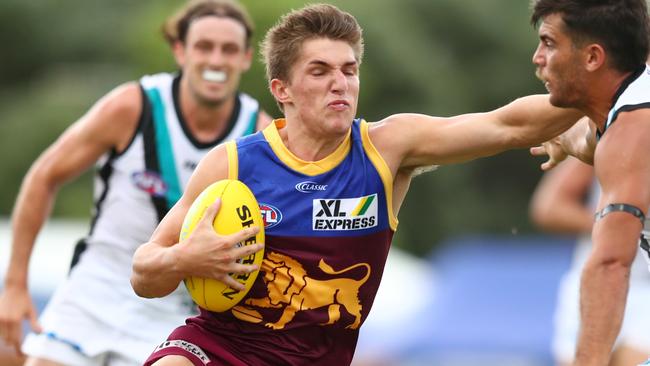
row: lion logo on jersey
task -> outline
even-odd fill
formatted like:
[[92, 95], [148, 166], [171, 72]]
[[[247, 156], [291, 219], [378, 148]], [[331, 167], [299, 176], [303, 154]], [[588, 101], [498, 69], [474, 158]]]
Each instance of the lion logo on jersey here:
[[[320, 325], [328, 325], [333, 324], [339, 320], [341, 315], [340, 310], [342, 305], [355, 318], [354, 322], [346, 326], [347, 329], [358, 329], [361, 323], [361, 313], [362, 307], [358, 298], [359, 289], [369, 278], [371, 270], [367, 263], [359, 263], [337, 271], [320, 259], [319, 268], [324, 272], [331, 275], [338, 275], [359, 267], [365, 267], [367, 271], [364, 277], [359, 280], [348, 278], [336, 278], [325, 280], [318, 280], [309, 277], [301, 264], [288, 256], [272, 252], [263, 260], [264, 281], [267, 287], [268, 293], [267, 297], [254, 299], [246, 299], [245, 304], [250, 306], [266, 308], [284, 308], [279, 320], [274, 323], [265, 323], [266, 326], [275, 329], [281, 329], [294, 318], [295, 314], [300, 311], [322, 308], [327, 308], [329, 321]], [[238, 311], [246, 311], [245, 307], [237, 306], [233, 310], [233, 314], [242, 320], [253, 321], [252, 319], [238, 315]]]

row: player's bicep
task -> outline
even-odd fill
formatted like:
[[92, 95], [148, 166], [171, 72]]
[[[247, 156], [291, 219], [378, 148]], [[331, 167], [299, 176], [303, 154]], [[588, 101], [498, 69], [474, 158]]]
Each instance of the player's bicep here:
[[403, 142], [408, 147], [403, 166], [422, 166], [434, 164], [446, 164], [467, 161], [479, 157], [493, 154], [503, 149], [505, 136], [495, 128], [495, 124], [488, 114], [482, 113], [475, 113], [446, 118], [439, 118], [420, 115], [414, 115], [409, 119], [408, 126], [401, 130], [409, 131], [409, 138]]
[[124, 141], [133, 138], [141, 109], [140, 93], [136, 83], [119, 87], [98, 101], [90, 110], [74, 123], [42, 154], [37, 163], [37, 167], [47, 174], [53, 181], [62, 182], [75, 177], [90, 167], [103, 154], [119, 145]]
[[629, 112], [620, 116], [614, 125], [610, 127], [597, 146], [595, 158], [596, 166], [596, 173], [602, 186], [602, 204], [615, 203], [625, 203], [637, 206], [646, 214], [650, 201], [650, 166], [647, 162], [647, 158], [650, 154], [650, 109], [643, 112], [635, 113]]

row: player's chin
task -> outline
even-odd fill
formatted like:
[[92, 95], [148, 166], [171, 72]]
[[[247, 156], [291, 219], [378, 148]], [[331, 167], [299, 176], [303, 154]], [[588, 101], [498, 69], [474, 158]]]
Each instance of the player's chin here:
[[329, 120], [330, 119], [344, 123], [350, 124], [354, 117], [354, 110], [350, 107], [346, 107], [348, 108], [340, 109], [328, 108], [325, 114]]
[[216, 106], [222, 105], [228, 98], [229, 94], [224, 91], [208, 91], [201, 94], [201, 100], [205, 105]]
[[328, 120], [328, 124], [332, 130], [335, 130], [343, 132], [347, 131], [351, 127], [354, 116], [348, 114], [342, 115], [344, 114], [340, 114], [335, 116], [331, 116]]

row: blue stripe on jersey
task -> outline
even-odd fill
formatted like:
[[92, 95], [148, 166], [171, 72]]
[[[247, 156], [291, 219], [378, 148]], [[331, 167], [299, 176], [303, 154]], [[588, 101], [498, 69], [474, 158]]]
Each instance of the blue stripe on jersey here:
[[170, 208], [181, 198], [181, 190], [175, 164], [174, 156], [165, 118], [165, 112], [162, 100], [158, 89], [148, 89], [147, 93], [153, 105], [153, 118], [155, 126], [156, 143], [159, 159], [161, 177], [167, 185], [167, 191], [165, 194], [168, 208]]
[[365, 152], [360, 131], [360, 121], [355, 120], [351, 128], [350, 150], [345, 158], [336, 166], [322, 174], [308, 175], [287, 166], [275, 153], [261, 132], [237, 140], [239, 179], [249, 186], [260, 204], [266, 223], [266, 235], [320, 237], [368, 235], [383, 230], [390, 230], [386, 193], [380, 176]]

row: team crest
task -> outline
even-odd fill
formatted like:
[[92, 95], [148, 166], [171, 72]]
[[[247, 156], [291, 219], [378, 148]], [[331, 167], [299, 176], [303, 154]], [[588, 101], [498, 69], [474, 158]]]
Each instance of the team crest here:
[[135, 186], [139, 189], [146, 192], [151, 196], [160, 197], [164, 196], [168, 190], [168, 186], [163, 180], [158, 173], [151, 171], [132, 172], [131, 178]]
[[[295, 315], [299, 312], [308, 311], [318, 311], [327, 316], [327, 322], [320, 324], [324, 326], [334, 324], [342, 320], [341, 314], [346, 313], [354, 318], [351, 323], [345, 324], [345, 329], [357, 329], [361, 326], [362, 308], [359, 298], [360, 287], [369, 279], [371, 272], [370, 264], [364, 263], [357, 263], [345, 268], [334, 269], [322, 259], [318, 262], [318, 267], [322, 273], [313, 276], [305, 270], [302, 264], [290, 257], [279, 253], [271, 252], [264, 259], [262, 265], [263, 279], [268, 291], [267, 296], [260, 298], [247, 298], [242, 305], [235, 306], [231, 311], [234, 316], [241, 320], [253, 323], [263, 323], [266, 327], [277, 330], [282, 329], [293, 320]], [[274, 321], [267, 321], [256, 308], [261, 309], [278, 309], [279, 317]], [[363, 268], [363, 276], [359, 278], [347, 277], [348, 273], [358, 268]]]

